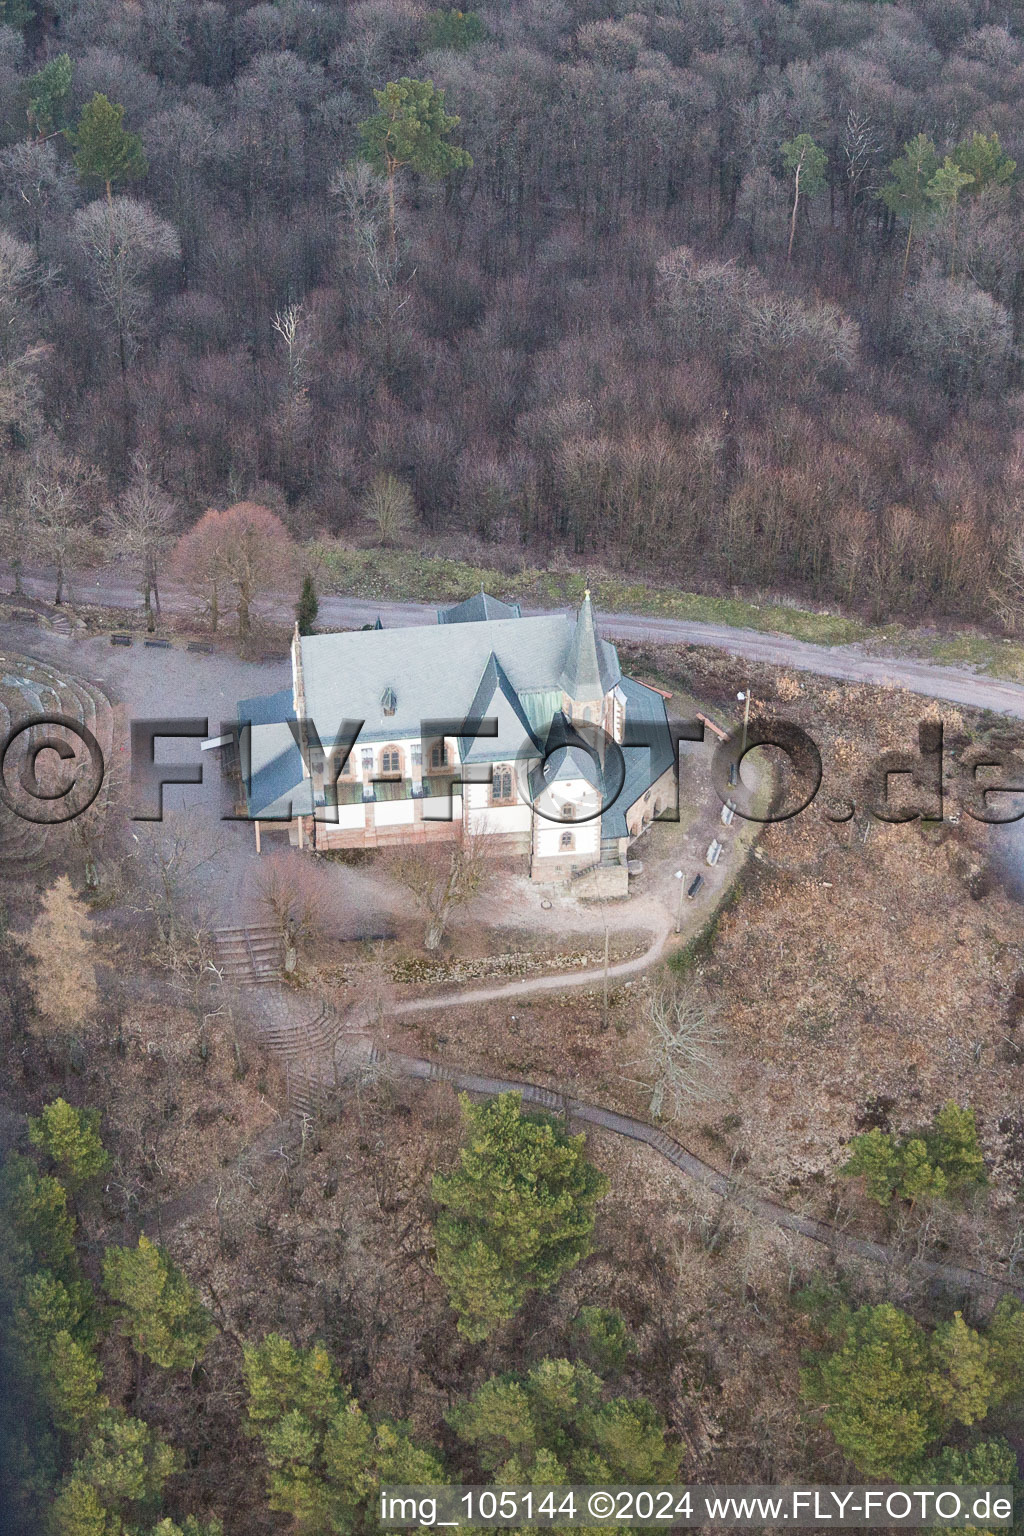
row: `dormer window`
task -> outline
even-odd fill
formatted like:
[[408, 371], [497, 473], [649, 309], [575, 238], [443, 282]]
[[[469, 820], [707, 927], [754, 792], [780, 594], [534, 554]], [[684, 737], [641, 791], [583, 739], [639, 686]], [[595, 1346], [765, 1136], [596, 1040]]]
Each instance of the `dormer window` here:
[[389, 717], [395, 715], [397, 708], [397, 696], [393, 688], [389, 686], [382, 693], [380, 702], [383, 715]]
[[568, 821], [575, 820], [575, 806], [569, 803], [564, 803], [562, 809], [562, 819]]

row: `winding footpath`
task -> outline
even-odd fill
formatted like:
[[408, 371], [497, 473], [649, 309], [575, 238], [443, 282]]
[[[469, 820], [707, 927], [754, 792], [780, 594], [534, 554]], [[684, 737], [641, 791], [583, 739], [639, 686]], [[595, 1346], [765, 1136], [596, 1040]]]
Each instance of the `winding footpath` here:
[[[862, 1259], [893, 1272], [904, 1270], [956, 1293], [994, 1302], [1008, 1294], [1024, 1300], [1024, 1283], [971, 1268], [901, 1252], [891, 1246], [852, 1234], [824, 1220], [800, 1214], [700, 1158], [657, 1126], [523, 1079], [483, 1075], [451, 1064], [380, 1048], [370, 1033], [366, 1014], [351, 1017], [340, 1026], [330, 1063], [303, 1061], [302, 1029], [296, 1030], [296, 1050], [292, 1056], [277, 1035], [273, 1047], [292, 1069], [316, 1067], [318, 1091], [333, 1090], [364, 1072], [445, 1083], [459, 1091], [485, 1097], [511, 1092], [541, 1109], [648, 1146], [690, 1182], [772, 1226], [826, 1247], [834, 1257]], [[403, 1000], [387, 1009], [391, 1017], [514, 999], [530, 993], [602, 985], [604, 968], [569, 974], [556, 974], [446, 994]], [[201, 1211], [223, 1188], [223, 1176], [211, 1177], [146, 1214], [139, 1224], [160, 1232]], [[241, 1153], [240, 1166], [287, 1156], [298, 1135], [294, 1126], [284, 1122], [263, 1132]], [[662, 954], [671, 929], [666, 920], [642, 955], [608, 966], [609, 980], [634, 975], [652, 966]]]
[[1024, 1286], [971, 1268], [900, 1254], [886, 1245], [849, 1234], [824, 1221], [802, 1215], [752, 1190], [691, 1153], [665, 1132], [645, 1122], [521, 1080], [496, 1078], [465, 1072], [431, 1060], [388, 1052], [375, 1054], [378, 1060], [397, 1074], [411, 1078], [445, 1082], [462, 1091], [487, 1097], [506, 1092], [519, 1093], [525, 1102], [650, 1146], [689, 1180], [776, 1227], [827, 1246], [834, 1254], [862, 1258], [890, 1270], [902, 1266], [955, 1291], [997, 1299], [1008, 1294], [1024, 1299]]
[[[368, 1031], [369, 1020], [351, 1018], [339, 1025], [333, 1050], [323, 1049], [315, 1069], [317, 1090], [338, 1083], [355, 1065], [420, 1080], [444, 1082], [471, 1094], [519, 1093], [524, 1102], [649, 1146], [692, 1183], [782, 1230], [826, 1246], [833, 1254], [859, 1258], [893, 1270], [905, 1269], [954, 1291], [995, 1299], [1007, 1293], [1024, 1298], [1024, 1284], [969, 1268], [901, 1253], [890, 1246], [850, 1234], [823, 1220], [799, 1214], [699, 1158], [656, 1126], [527, 1081], [479, 1075], [449, 1064], [380, 1049]], [[600, 627], [606, 638], [665, 644], [710, 646], [745, 659], [874, 686], [899, 688], [934, 698], [1024, 719], [1024, 685], [915, 659], [869, 656], [857, 645], [827, 647], [785, 635], [647, 615], [618, 613], [601, 616]], [[560, 973], [440, 995], [404, 1000], [387, 1009], [393, 1017], [603, 984], [603, 968], [572, 974]], [[356, 627], [380, 617], [387, 628], [434, 622], [435, 610], [427, 605], [324, 596], [320, 604], [320, 620], [327, 627]], [[194, 1215], [219, 1197], [225, 1180], [214, 1174], [138, 1218], [140, 1225], [160, 1231]], [[288, 1157], [297, 1135], [294, 1117], [263, 1130], [239, 1155], [238, 1168], [252, 1167], [262, 1160]], [[77, 601], [121, 609], [137, 607], [137, 591], [106, 571], [78, 582]], [[609, 980], [640, 974], [659, 961], [672, 928], [666, 913], [653, 914], [651, 942], [642, 955], [609, 966]], [[267, 1044], [291, 1066], [302, 1065], [307, 1075], [314, 1064], [303, 1060], [303, 1028], [298, 1024], [293, 1057], [280, 1037]], [[165, 609], [189, 613], [194, 605], [186, 593], [170, 588], [162, 593]], [[26, 575], [24, 585], [31, 596], [49, 597], [52, 581]], [[264, 606], [275, 618], [291, 618], [292, 606], [281, 597]]]

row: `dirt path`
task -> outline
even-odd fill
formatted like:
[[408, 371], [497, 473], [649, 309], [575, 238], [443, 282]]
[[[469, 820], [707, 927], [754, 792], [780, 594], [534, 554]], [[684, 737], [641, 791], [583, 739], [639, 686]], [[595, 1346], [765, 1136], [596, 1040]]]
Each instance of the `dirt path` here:
[[[641, 614], [619, 613], [599, 615], [599, 630], [608, 638], [671, 644], [691, 644], [714, 647], [749, 660], [881, 687], [897, 687], [929, 697], [1024, 718], [1024, 684], [995, 679], [960, 667], [943, 666], [923, 660], [869, 656], [858, 644], [831, 647], [812, 644], [786, 635]], [[435, 607], [417, 603], [380, 602], [352, 597], [326, 595], [320, 599], [319, 623], [326, 627], [358, 627], [380, 615], [387, 628], [435, 622]], [[76, 583], [76, 601], [102, 607], [137, 609], [139, 597], [133, 586], [107, 571], [84, 574]], [[182, 590], [169, 585], [161, 593], [164, 610], [174, 613], [194, 613], [197, 604]], [[290, 622], [295, 602], [281, 598], [269, 598], [260, 605], [268, 617]], [[49, 577], [25, 576], [22, 583], [29, 594], [48, 601], [52, 596], [53, 582]]]

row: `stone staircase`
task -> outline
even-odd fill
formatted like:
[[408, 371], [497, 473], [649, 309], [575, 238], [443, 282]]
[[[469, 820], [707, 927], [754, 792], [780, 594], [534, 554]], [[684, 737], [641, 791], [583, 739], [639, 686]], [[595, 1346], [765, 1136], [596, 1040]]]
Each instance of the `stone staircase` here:
[[334, 1007], [322, 998], [312, 1005], [284, 988], [263, 992], [250, 1011], [249, 1019], [258, 1040], [276, 1056], [284, 1068], [289, 1109], [312, 1117], [322, 1111], [328, 1096], [336, 1087], [336, 1052], [344, 1027]]
[[213, 930], [217, 969], [223, 980], [241, 986], [265, 986], [279, 982], [284, 972], [284, 943], [278, 930], [273, 925], [220, 926]]

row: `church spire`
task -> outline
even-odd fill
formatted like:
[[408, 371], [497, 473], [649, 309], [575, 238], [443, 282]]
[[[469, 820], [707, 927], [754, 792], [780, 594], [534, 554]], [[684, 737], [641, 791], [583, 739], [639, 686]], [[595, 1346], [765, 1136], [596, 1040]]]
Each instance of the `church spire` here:
[[606, 653], [610, 648], [597, 637], [589, 589], [587, 589], [577, 617], [561, 678], [561, 687], [575, 704], [601, 701], [618, 679], [608, 661]]

